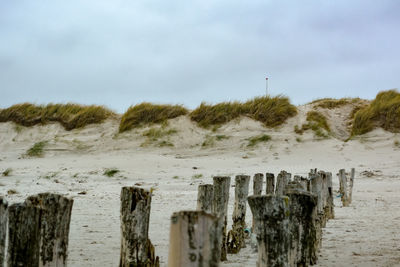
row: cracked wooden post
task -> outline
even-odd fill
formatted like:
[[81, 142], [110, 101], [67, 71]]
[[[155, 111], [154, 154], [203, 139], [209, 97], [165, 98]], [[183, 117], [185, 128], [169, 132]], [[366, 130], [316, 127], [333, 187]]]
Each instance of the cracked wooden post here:
[[151, 203], [151, 192], [141, 188], [135, 187], [123, 187], [121, 191], [121, 236], [120, 267], [141, 266], [151, 267], [155, 266], [159, 266], [159, 259], [155, 255], [154, 247], [148, 237], [149, 222]]
[[239, 252], [241, 248], [245, 248], [245, 241], [244, 232], [246, 225], [245, 221], [247, 200], [249, 188], [250, 176], [244, 175], [237, 175], [235, 178], [235, 201], [234, 210], [232, 216], [233, 225], [232, 226], [232, 230], [228, 233], [227, 244], [227, 252], [235, 254]]
[[[253, 180], [253, 195], [261, 195], [262, 193], [263, 178], [263, 174], [262, 173], [258, 173], [254, 175]], [[252, 220], [252, 229], [256, 228], [255, 227], [254, 224], [254, 217]]]
[[322, 236], [323, 216], [324, 216], [322, 204], [322, 198], [321, 194], [322, 186], [322, 180], [321, 176], [315, 173], [310, 173], [311, 188], [311, 192], [317, 197], [317, 201], [316, 212], [314, 215], [314, 219], [313, 221], [315, 224], [316, 232], [316, 236], [314, 244], [314, 249], [312, 250], [313, 254], [311, 256], [311, 261], [314, 265], [317, 261], [318, 257], [318, 252], [321, 246], [322, 242]]
[[351, 168], [350, 180], [349, 182], [348, 199], [348, 203], [351, 204], [352, 200], [352, 194], [354, 181], [355, 173], [355, 168]]
[[0, 266], [3, 266], [3, 262], [5, 261], [5, 256], [6, 240], [6, 236], [8, 213], [8, 203], [6, 199], [2, 196], [0, 196]]
[[340, 184], [339, 191], [341, 195], [341, 199], [343, 207], [347, 207], [349, 205], [348, 200], [348, 196], [347, 179], [346, 174], [344, 169], [340, 169], [339, 172], [338, 177], [339, 175], [339, 182]]
[[213, 199], [213, 213], [219, 218], [218, 222], [221, 229], [220, 233], [221, 231], [222, 237], [220, 242], [221, 250], [221, 261], [227, 260], [227, 234], [226, 230], [227, 226], [227, 213], [229, 197], [230, 182], [231, 178], [227, 176], [214, 176], [213, 179], [214, 194]]
[[42, 209], [41, 220], [41, 230], [40, 266], [53, 267], [59, 267], [66, 266], [67, 261], [68, 249], [69, 231], [71, 214], [73, 203], [73, 199], [65, 197], [61, 195], [49, 193], [44, 193], [36, 195], [30, 196], [24, 201], [27, 206], [33, 206]]
[[208, 213], [212, 213], [213, 195], [213, 185], [209, 184], [203, 184], [198, 186], [197, 208], [197, 210], [204, 211]]
[[25, 205], [27, 203], [17, 203], [9, 206], [8, 211], [9, 219], [8, 228], [9, 230], [7, 264], [5, 265], [9, 267], [20, 266], [38, 267], [40, 258], [41, 228], [41, 222], [42, 210], [38, 207]]
[[171, 220], [168, 267], [197, 267], [206, 266], [215, 267], [219, 266], [220, 258], [220, 240], [222, 236], [217, 217], [203, 211], [182, 211], [173, 213]]
[[332, 174], [333, 173], [329, 172], [327, 174], [327, 182], [328, 192], [327, 205], [328, 207], [327, 212], [328, 210], [327, 218], [330, 219], [334, 219], [335, 215], [334, 210], [334, 200], [333, 191], [332, 178]]
[[285, 267], [289, 265], [290, 237], [289, 218], [290, 214], [289, 207], [289, 198], [285, 196], [265, 195], [263, 196], [252, 196], [248, 197], [248, 202], [256, 222], [256, 227], [255, 232], [257, 236], [258, 248], [258, 254], [257, 267], [274, 266], [281, 266]]
[[315, 214], [317, 199], [315, 195], [301, 189], [289, 189], [286, 193], [290, 200], [290, 221], [291, 239], [290, 266], [309, 266], [312, 254], [313, 256], [317, 252], [313, 252], [316, 235], [316, 229], [313, 221]]
[[285, 188], [288, 183], [288, 175], [286, 171], [282, 171], [278, 174], [277, 179], [277, 183], [275, 193], [278, 196], [280, 196], [284, 194], [284, 192]]
[[275, 178], [273, 173], [266, 173], [266, 194], [274, 194], [275, 190]]
[[258, 173], [254, 175], [253, 180], [253, 195], [261, 195], [262, 193], [263, 178], [263, 174], [262, 173]]

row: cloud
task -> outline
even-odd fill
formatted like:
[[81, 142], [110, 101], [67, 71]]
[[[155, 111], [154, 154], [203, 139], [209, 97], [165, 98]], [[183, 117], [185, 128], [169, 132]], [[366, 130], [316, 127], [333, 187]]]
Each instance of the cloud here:
[[265, 93], [264, 75], [270, 76], [271, 93], [276, 94], [283, 93], [289, 95], [294, 102], [303, 103], [318, 97], [330, 96], [334, 97], [349, 96], [373, 97], [378, 90], [397, 87], [399, 83], [398, 75], [392, 70], [399, 69], [398, 34], [400, 6], [397, 1], [320, 1], [191, 1], [70, 1], [66, 2], [42, 0], [4, 2], [0, 3], [0, 34], [6, 42], [0, 43], [0, 79], [2, 98], [0, 106], [4, 107], [23, 101], [96, 103], [107, 105], [121, 112], [130, 105], [142, 101], [151, 101], [167, 103], [183, 103], [192, 108], [204, 100], [211, 102], [230, 100], [244, 100]]

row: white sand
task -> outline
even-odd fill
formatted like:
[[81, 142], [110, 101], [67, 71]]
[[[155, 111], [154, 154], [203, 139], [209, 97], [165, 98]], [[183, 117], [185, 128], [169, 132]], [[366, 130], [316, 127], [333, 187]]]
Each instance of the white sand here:
[[[197, 186], [201, 183], [212, 183], [212, 175], [230, 175], [233, 182], [235, 174], [276, 173], [283, 169], [294, 174], [306, 175], [310, 168], [316, 168], [336, 173], [341, 168], [348, 170], [352, 167], [356, 167], [356, 177], [351, 207], [342, 208], [339, 199], [335, 200], [336, 218], [328, 222], [323, 237], [323, 242], [318, 266], [400, 266], [400, 149], [394, 145], [394, 140], [400, 140], [400, 136], [380, 130], [376, 130], [362, 137], [346, 143], [342, 141], [348, 133], [344, 132], [338, 112], [331, 123], [338, 138], [316, 141], [311, 133], [305, 133], [298, 142], [292, 126], [302, 123], [307, 106], [302, 108], [300, 114], [278, 129], [265, 129], [260, 123], [247, 119], [232, 122], [222, 127], [215, 133], [199, 128], [183, 117], [171, 121], [168, 128], [174, 128], [179, 132], [163, 139], [174, 144], [174, 148], [159, 148], [156, 143], [141, 147], [146, 140], [141, 134], [146, 128], [117, 135], [118, 121], [112, 121], [69, 132], [65, 131], [57, 124], [17, 129], [13, 123], [0, 123], [0, 172], [12, 167], [11, 176], [0, 177], [0, 193], [12, 202], [24, 200], [28, 195], [48, 191], [61, 193], [74, 198], [69, 245], [69, 266], [118, 266], [120, 245], [119, 198], [121, 187], [138, 184], [146, 188], [154, 187], [150, 224], [150, 237], [164, 267], [167, 262], [170, 217], [174, 211], [196, 208]], [[228, 255], [228, 261], [221, 266], [255, 266], [256, 254], [246, 247], [237, 255]], [[37, 141], [49, 140], [44, 158], [21, 158], [22, 154]], [[259, 134], [268, 134], [272, 136], [272, 141], [260, 144], [255, 148], [248, 148], [246, 139]], [[205, 148], [201, 146], [207, 135], [225, 135], [230, 137]], [[104, 168], [118, 168], [121, 172], [110, 178], [103, 175]], [[234, 191], [232, 187], [229, 205], [229, 217], [232, 213]], [[360, 175], [364, 170], [373, 171], [375, 175], [371, 177]], [[19, 193], [7, 195], [9, 189], [14, 189]], [[334, 175], [335, 191], [339, 183]], [[248, 208], [248, 224], [251, 216]], [[86, 195], [77, 194], [86, 191]]]

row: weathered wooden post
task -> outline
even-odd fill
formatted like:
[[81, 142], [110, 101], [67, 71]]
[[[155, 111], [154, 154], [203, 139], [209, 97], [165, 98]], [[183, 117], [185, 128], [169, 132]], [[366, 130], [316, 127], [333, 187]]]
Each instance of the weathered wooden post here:
[[209, 184], [202, 184], [198, 186], [197, 208], [197, 210], [204, 211], [208, 213], [211, 213], [212, 211], [213, 197], [213, 185]]
[[275, 190], [275, 178], [273, 173], [266, 173], [266, 194], [274, 194]]
[[41, 226], [41, 221], [42, 211], [39, 207], [26, 205], [26, 203], [17, 203], [9, 206], [8, 211], [9, 217], [8, 230], [9, 228], [8, 250], [7, 262], [6, 266], [10, 267], [19, 266], [23, 266], [38, 267], [40, 260]]
[[203, 211], [180, 211], [173, 214], [171, 218], [170, 239], [168, 263], [168, 267], [203, 267], [203, 266], [218, 267], [220, 260], [220, 240], [222, 236], [217, 217]]
[[8, 203], [6, 199], [2, 196], [0, 196], [0, 266], [2, 266], [5, 259], [6, 237], [7, 224], [8, 214]]
[[239, 252], [241, 248], [245, 247], [245, 241], [244, 232], [246, 225], [245, 221], [247, 200], [249, 188], [250, 176], [244, 175], [237, 175], [235, 178], [235, 202], [234, 209], [232, 217], [233, 222], [232, 229], [228, 235], [227, 248], [227, 252], [235, 254]]
[[351, 168], [351, 171], [349, 184], [348, 199], [348, 203], [351, 204], [352, 200], [352, 194], [354, 181], [355, 173], [355, 168]]
[[315, 195], [303, 190], [304, 189], [296, 190], [290, 189], [286, 191], [286, 193], [290, 200], [290, 219], [291, 241], [290, 266], [309, 266], [312, 254], [313, 255], [317, 253], [313, 251], [315, 249], [314, 245], [316, 234], [316, 229], [313, 221], [315, 213], [317, 201], [317, 197]]
[[262, 193], [263, 178], [263, 174], [262, 173], [258, 173], [254, 175], [253, 180], [253, 195], [261, 195]]
[[219, 221], [219, 226], [221, 230], [222, 236], [220, 243], [221, 249], [221, 261], [227, 260], [227, 234], [226, 230], [227, 226], [227, 212], [229, 197], [230, 182], [231, 178], [227, 176], [214, 176], [213, 179], [214, 192], [213, 203], [213, 213], [219, 218], [218, 223]]
[[341, 195], [341, 199], [343, 207], [347, 207], [349, 205], [348, 200], [348, 196], [347, 179], [346, 174], [344, 169], [340, 169], [339, 172], [338, 177], [339, 175], [339, 182], [340, 184], [339, 191]]
[[314, 219], [313, 221], [315, 225], [316, 231], [316, 236], [314, 244], [314, 249], [312, 250], [313, 254], [311, 256], [311, 262], [315, 264], [318, 258], [318, 252], [322, 242], [322, 233], [323, 217], [324, 215], [323, 210], [321, 193], [322, 187], [322, 180], [321, 176], [315, 173], [310, 173], [311, 191], [317, 198], [316, 212], [314, 215]]
[[123, 187], [121, 191], [121, 244], [120, 267], [141, 266], [151, 267], [155, 266], [159, 266], [159, 259], [155, 255], [154, 248], [151, 242], [148, 238], [148, 234], [151, 202], [151, 193], [144, 189], [136, 187]]
[[65, 197], [61, 195], [49, 193], [44, 193], [36, 195], [30, 196], [25, 200], [25, 205], [36, 207], [42, 210], [41, 217], [40, 232], [41, 236], [40, 259], [40, 266], [53, 267], [57, 267], [66, 266], [68, 251], [69, 230], [71, 214], [73, 203], [73, 199]]
[[256, 222], [256, 227], [255, 232], [257, 236], [258, 248], [258, 256], [257, 267], [274, 266], [289, 266], [290, 242], [290, 237], [289, 218], [290, 214], [289, 203], [289, 198], [285, 196], [263, 195], [265, 196], [252, 196], [248, 197], [248, 202]]
[[334, 219], [335, 215], [334, 210], [334, 200], [333, 191], [332, 178], [332, 174], [333, 173], [329, 172], [327, 174], [327, 184], [328, 190], [327, 207], [328, 205], [327, 212], [327, 218], [330, 219]]
[[284, 192], [285, 188], [288, 183], [288, 177], [289, 177], [286, 171], [282, 171], [278, 174], [277, 179], [277, 183], [275, 193], [278, 196], [280, 196], [284, 194]]

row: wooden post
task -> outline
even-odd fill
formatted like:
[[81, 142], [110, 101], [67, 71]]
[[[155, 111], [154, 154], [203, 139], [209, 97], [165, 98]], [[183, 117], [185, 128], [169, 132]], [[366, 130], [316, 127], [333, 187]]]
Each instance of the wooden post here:
[[291, 240], [290, 266], [309, 266], [312, 255], [317, 253], [312, 251], [315, 249], [314, 245], [316, 234], [315, 224], [313, 222], [317, 202], [317, 198], [315, 195], [303, 190], [295, 190], [289, 189], [286, 193], [290, 200], [290, 218]]
[[314, 244], [314, 249], [312, 250], [311, 261], [314, 265], [317, 261], [319, 248], [321, 247], [322, 241], [322, 234], [323, 216], [324, 216], [322, 204], [321, 189], [322, 191], [322, 179], [320, 175], [314, 173], [310, 173], [311, 188], [311, 192], [316, 196], [317, 196], [317, 202], [316, 211], [313, 217], [314, 217], [313, 223], [314, 223], [316, 230], [316, 236]]
[[262, 173], [258, 173], [254, 175], [253, 180], [253, 195], [261, 195], [262, 193], [263, 178], [263, 174]]
[[272, 266], [289, 266], [290, 237], [289, 218], [290, 214], [289, 207], [289, 198], [285, 196], [263, 195], [265, 196], [252, 196], [248, 197], [248, 202], [256, 222], [256, 227], [255, 232], [257, 236], [258, 248], [258, 256], [257, 267]]
[[218, 223], [219, 221], [219, 226], [221, 230], [222, 236], [220, 243], [221, 249], [221, 261], [227, 260], [227, 234], [226, 230], [227, 226], [227, 212], [229, 197], [230, 182], [231, 178], [226, 176], [214, 176], [213, 179], [214, 192], [213, 203], [213, 213], [219, 218]]
[[204, 266], [217, 267], [220, 261], [220, 240], [222, 236], [217, 217], [203, 211], [181, 211], [173, 214], [171, 218], [170, 238], [168, 264], [169, 267], [200, 267]]
[[352, 200], [352, 196], [353, 186], [355, 174], [355, 168], [351, 168], [350, 180], [349, 182], [348, 199], [348, 203], [351, 204]]
[[328, 211], [327, 218], [330, 219], [334, 219], [335, 215], [334, 210], [334, 198], [333, 193], [332, 178], [332, 174], [333, 173], [329, 172], [327, 174], [327, 180], [328, 194], [327, 203], [328, 207]]
[[288, 183], [288, 175], [286, 171], [282, 171], [278, 174], [277, 179], [277, 184], [275, 192], [276, 195], [279, 196], [283, 195], [284, 193], [285, 188]]
[[28, 197], [24, 203], [28, 206], [33, 206], [42, 209], [41, 222], [41, 230], [40, 266], [51, 267], [59, 267], [66, 266], [68, 251], [69, 230], [71, 214], [73, 203], [73, 199], [64, 197], [62, 195], [47, 193], [40, 194]]
[[233, 222], [232, 229], [228, 234], [227, 247], [227, 252], [235, 254], [239, 252], [241, 248], [245, 248], [245, 241], [244, 232], [246, 225], [245, 221], [246, 211], [246, 206], [249, 188], [250, 176], [244, 175], [237, 175], [235, 178], [235, 202], [234, 209], [232, 217]]
[[208, 213], [212, 213], [213, 193], [213, 185], [209, 184], [203, 184], [198, 186], [197, 208], [197, 210], [202, 211], [204, 211]]
[[8, 214], [8, 203], [6, 199], [2, 196], [0, 196], [0, 266], [2, 266], [5, 259], [6, 237], [7, 224]]
[[340, 184], [339, 191], [341, 195], [341, 199], [343, 207], [347, 207], [349, 205], [348, 200], [348, 196], [347, 179], [346, 174], [344, 169], [340, 169], [339, 172], [339, 182]]
[[266, 173], [266, 194], [274, 194], [275, 190], [275, 178], [273, 173]]
[[151, 202], [151, 193], [144, 189], [136, 187], [123, 187], [121, 191], [121, 244], [120, 267], [141, 266], [151, 267], [155, 266], [159, 266], [159, 259], [155, 255], [153, 246], [148, 238], [148, 234]]
[[17, 203], [9, 206], [8, 213], [9, 211], [9, 226], [8, 224], [9, 231], [8, 248], [7, 265], [8, 267], [21, 266], [39, 267], [40, 251], [40, 243], [41, 239], [40, 235], [41, 223], [42, 209], [34, 206], [29, 206], [24, 203]]

